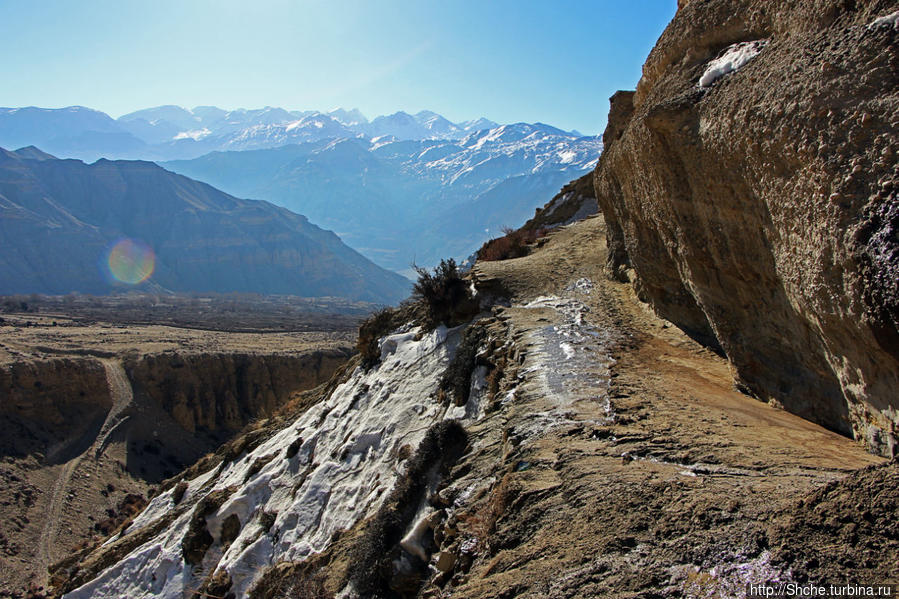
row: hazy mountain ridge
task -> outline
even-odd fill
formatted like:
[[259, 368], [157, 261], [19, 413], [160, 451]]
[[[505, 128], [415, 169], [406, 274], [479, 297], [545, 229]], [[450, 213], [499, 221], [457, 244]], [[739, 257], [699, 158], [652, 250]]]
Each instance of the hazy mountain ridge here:
[[428, 265], [445, 256], [465, 256], [504, 226], [523, 222], [533, 215], [534, 208], [556, 193], [561, 186], [592, 168], [603, 147], [599, 138], [574, 136], [548, 125], [518, 123], [470, 133], [461, 139], [400, 140], [394, 137], [346, 138], [313, 141], [264, 150], [211, 153], [193, 160], [162, 163], [169, 169], [206, 182], [236, 195], [264, 199], [305, 214], [316, 223], [338, 232], [344, 240], [380, 265], [397, 270], [407, 269], [412, 261]]
[[147, 162], [101, 160], [89, 165], [77, 160], [58, 160], [32, 147], [16, 152], [0, 150], [0, 235], [4, 240], [4, 252], [0, 264], [0, 291], [7, 293], [108, 292], [116, 287], [100, 273], [110, 244], [123, 237], [144, 240], [156, 252], [156, 269], [149, 283], [174, 291], [240, 291], [311, 296], [337, 296], [388, 303], [402, 299], [409, 289], [407, 280], [379, 268], [342, 243], [335, 234], [312, 225], [307, 218], [266, 202], [240, 199]]
[[[413, 115], [402, 111], [368, 120], [359, 110], [289, 111], [276, 107], [227, 111], [209, 105], [190, 109], [169, 105], [139, 110], [114, 120], [104, 113], [81, 107], [61, 109], [0, 109], [0, 147], [33, 145], [60, 157], [155, 160], [182, 174], [203, 181], [237, 196], [266, 200], [308, 216], [312, 221], [336, 231], [344, 241], [383, 267], [407, 272], [412, 262], [429, 266], [447, 256], [466, 256], [503, 227], [523, 222], [564, 184], [592, 168], [602, 149], [600, 137], [586, 137], [540, 123], [497, 124], [484, 118], [457, 123], [426, 109]], [[453, 212], [461, 205], [486, 209], [487, 218], [480, 219]]]
[[115, 119], [100, 111], [78, 106], [56, 109], [31, 107], [19, 108], [0, 108], [0, 147], [38, 146], [56, 155], [92, 161], [99, 158], [160, 160], [189, 159], [216, 150], [258, 149], [335, 137], [375, 137], [389, 135], [402, 139], [457, 139], [477, 130], [496, 127], [497, 123], [481, 118], [456, 124], [431, 111], [422, 111], [413, 116], [403, 111], [369, 120], [357, 109], [348, 110], [339, 108], [326, 113], [318, 111], [290, 111], [277, 107], [228, 111], [212, 106], [200, 106], [189, 110], [179, 106], [167, 105], [135, 111]]

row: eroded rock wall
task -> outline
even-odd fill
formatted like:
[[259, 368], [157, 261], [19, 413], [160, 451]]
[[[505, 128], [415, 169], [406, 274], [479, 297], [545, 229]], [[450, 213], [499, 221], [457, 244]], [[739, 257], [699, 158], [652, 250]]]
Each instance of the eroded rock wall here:
[[[594, 176], [598, 200], [608, 224], [609, 268], [618, 277], [633, 267], [637, 291], [655, 310], [698, 339], [725, 352], [740, 386], [797, 414], [865, 441], [873, 452], [895, 454], [899, 423], [899, 177], [896, 132], [899, 128], [899, 30], [890, 23], [871, 26], [876, 19], [899, 10], [896, 0], [833, 0], [765, 2], [757, 0], [696, 0], [679, 3], [679, 10], [646, 61], [636, 93], [614, 95], [604, 151]], [[760, 53], [740, 68], [703, 88], [698, 83], [711, 62], [733, 43], [768, 40]]]
[[[107, 387], [105, 370], [99, 360], [87, 357], [68, 357], [10, 363], [0, 367], [0, 421], [5, 431], [0, 442], [0, 455], [19, 456], [38, 451], [44, 453], [58, 441], [69, 437], [76, 438], [103, 420], [112, 403]], [[54, 460], [55, 456], [49, 454], [48, 459]]]
[[288, 400], [292, 393], [314, 387], [328, 380], [337, 368], [349, 358], [350, 352], [344, 348], [325, 351], [317, 351], [302, 355], [206, 354], [182, 354], [168, 353], [145, 356], [126, 362], [126, 370], [137, 392], [142, 392], [163, 408], [185, 430], [192, 433], [198, 430], [235, 432], [253, 419], [270, 415]]

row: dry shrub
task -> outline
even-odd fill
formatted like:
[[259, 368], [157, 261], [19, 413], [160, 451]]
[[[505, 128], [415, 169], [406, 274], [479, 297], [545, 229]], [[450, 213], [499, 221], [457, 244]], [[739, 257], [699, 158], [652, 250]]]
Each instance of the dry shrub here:
[[309, 561], [293, 563], [281, 562], [270, 567], [255, 586], [249, 595], [249, 599], [334, 599], [334, 593], [328, 590], [326, 570]]
[[325, 583], [325, 577], [319, 572], [309, 577], [305, 577], [299, 580], [292, 581], [287, 596], [293, 599], [334, 599], [334, 594], [327, 590]]
[[184, 496], [188, 488], [188, 483], [183, 480], [177, 484], [173, 491], [172, 496], [173, 504], [176, 505], [180, 503]]
[[386, 307], [370, 315], [359, 327], [359, 333], [356, 347], [362, 358], [362, 367], [369, 368], [377, 364], [380, 358], [380, 351], [378, 345], [379, 339], [388, 334], [402, 323], [397, 322], [398, 318], [397, 309]]
[[547, 235], [548, 230], [543, 228], [532, 230], [503, 228], [504, 236], [487, 241], [477, 253], [477, 259], [485, 261], [498, 261], [526, 256], [530, 251], [530, 244]]
[[404, 324], [417, 320], [421, 320], [423, 310], [415, 301], [406, 300], [397, 307], [385, 307], [373, 313], [360, 325], [356, 348], [360, 353], [363, 368], [369, 369], [380, 361], [380, 350], [378, 344], [381, 338], [387, 335]]
[[487, 386], [487, 398], [492, 401], [496, 396], [499, 390], [500, 384], [505, 373], [506, 363], [506, 357], [501, 357], [496, 363], [494, 368], [488, 373], [486, 378]]
[[422, 324], [426, 330], [433, 330], [442, 323], [451, 326], [466, 321], [478, 312], [478, 304], [471, 296], [469, 283], [462, 276], [454, 259], [441, 260], [441, 263], [431, 271], [414, 266], [419, 278], [413, 286], [412, 300], [422, 308], [423, 313]]
[[102, 521], [95, 523], [93, 527], [94, 531], [99, 533], [104, 536], [109, 536], [117, 530], [126, 528], [131, 521], [147, 504], [147, 500], [143, 496], [136, 494], [127, 494], [120, 502], [116, 509], [108, 509], [107, 514], [108, 518]]
[[490, 552], [489, 537], [495, 530], [497, 521], [506, 511], [518, 495], [520, 490], [518, 484], [512, 480], [512, 473], [507, 473], [493, 489], [489, 496], [476, 511], [459, 515], [460, 522], [464, 523], [470, 534], [476, 538], [478, 548]]

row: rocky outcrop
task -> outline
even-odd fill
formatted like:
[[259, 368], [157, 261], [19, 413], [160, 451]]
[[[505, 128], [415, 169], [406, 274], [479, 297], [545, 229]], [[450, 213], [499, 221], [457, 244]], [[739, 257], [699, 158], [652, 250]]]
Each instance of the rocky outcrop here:
[[620, 277], [633, 271], [639, 296], [695, 338], [726, 353], [739, 386], [758, 397], [865, 442], [874, 453], [896, 454], [899, 428], [899, 240], [899, 172], [895, 131], [899, 123], [897, 30], [891, 23], [873, 24], [876, 19], [899, 9], [895, 0], [826, 1], [770, 3], [750, 0], [685, 1], [647, 59], [636, 93], [616, 93], [594, 184], [608, 227], [609, 269]]
[[348, 359], [349, 353], [345, 348], [299, 355], [209, 354], [193, 354], [183, 355], [171, 353], [144, 356], [126, 361], [125, 368], [138, 394], [143, 393], [173, 418], [183, 430], [193, 434], [196, 430], [236, 432], [253, 419], [271, 415], [297, 391], [312, 388], [328, 380], [336, 369]]
[[593, 185], [593, 175], [591, 171], [583, 176], [568, 183], [553, 197], [551, 201], [536, 210], [535, 215], [520, 228], [526, 231], [538, 231], [542, 229], [549, 229], [573, 223], [598, 212], [598, 208]]

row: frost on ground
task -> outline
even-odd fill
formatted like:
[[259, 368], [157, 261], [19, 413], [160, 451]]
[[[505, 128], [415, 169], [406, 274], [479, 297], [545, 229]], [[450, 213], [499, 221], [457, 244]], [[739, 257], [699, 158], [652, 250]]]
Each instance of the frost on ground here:
[[876, 19], [867, 26], [868, 30], [879, 27], [892, 27], [899, 30], [899, 10], [888, 15], [883, 16]]
[[[227, 571], [232, 582], [231, 590], [238, 598], [246, 596], [267, 566], [282, 561], [296, 561], [327, 548], [336, 532], [347, 529], [375, 512], [405, 465], [397, 458], [403, 445], [417, 446], [430, 426], [447, 416], [445, 407], [431, 399], [459, 341], [461, 328], [441, 328], [416, 340], [418, 329], [386, 337], [381, 344], [383, 363], [367, 372], [360, 368], [327, 399], [311, 408], [292, 424], [244, 456], [190, 481], [182, 502], [209, 497], [216, 491], [226, 498], [205, 515], [206, 528], [213, 539], [196, 566], [185, 562], [182, 546], [196, 512], [190, 508], [153, 539], [140, 546], [90, 582], [66, 595], [69, 599], [91, 598], [180, 598], [196, 591], [208, 575], [217, 570]], [[134, 534], [174, 510], [173, 489], [156, 496], [123, 535]], [[459, 406], [450, 416], [460, 418], [476, 416], [478, 408]], [[235, 516], [240, 528], [233, 539], [222, 539], [224, 530], [232, 528]], [[482, 372], [471, 385], [479, 392], [484, 385]]]
[[746, 597], [747, 586], [751, 584], [763, 584], [770, 585], [790, 581], [791, 577], [789, 572], [783, 572], [772, 564], [769, 551], [765, 551], [756, 558], [748, 560], [744, 557], [734, 556], [725, 562], [708, 570], [703, 570], [699, 567], [681, 566], [672, 569], [672, 577], [682, 588], [683, 596], [689, 599], [736, 599]]
[[741, 68], [760, 53], [767, 44], [767, 39], [757, 40], [732, 44], [717, 58], [708, 63], [707, 67], [699, 81], [699, 87], [704, 88], [710, 87], [713, 83], [722, 77]]
[[565, 287], [565, 291], [572, 292], [578, 292], [589, 295], [592, 291], [594, 287], [593, 283], [590, 279], [586, 278], [581, 278]]
[[[541, 296], [521, 307], [528, 309], [553, 309], [558, 315], [558, 321], [529, 333], [529, 340], [535, 350], [529, 353], [521, 375], [535, 377], [541, 386], [544, 395], [560, 408], [572, 407], [578, 401], [596, 402], [601, 406], [603, 414], [601, 424], [608, 424], [614, 417], [609, 397], [610, 369], [613, 363], [609, 349], [612, 340], [609, 333], [597, 330], [584, 321], [584, 317], [589, 311], [589, 307], [576, 299], [553, 296]], [[589, 279], [579, 279], [566, 289], [589, 295], [594, 285]], [[564, 413], [555, 410], [544, 415], [559, 424], [565, 421]], [[541, 421], [540, 427], [552, 426], [553, 422]], [[534, 422], [541, 420], [537, 414]]]

